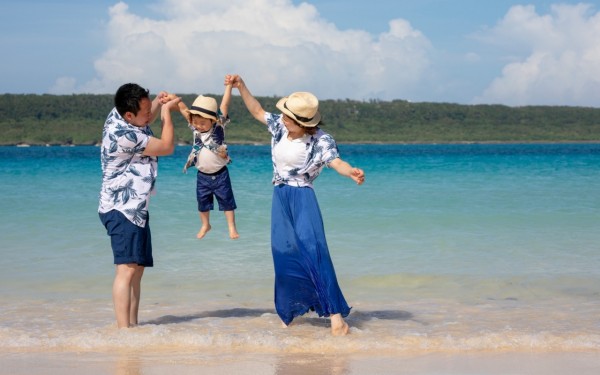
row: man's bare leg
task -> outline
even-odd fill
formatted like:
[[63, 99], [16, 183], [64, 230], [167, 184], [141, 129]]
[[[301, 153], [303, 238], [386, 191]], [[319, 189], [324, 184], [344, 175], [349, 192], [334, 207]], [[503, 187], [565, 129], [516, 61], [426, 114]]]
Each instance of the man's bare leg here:
[[224, 211], [228, 225], [229, 233], [231, 239], [237, 239], [239, 238], [239, 234], [237, 231], [235, 221], [235, 212], [232, 210], [228, 211]]
[[342, 336], [348, 334], [349, 330], [349, 326], [348, 325], [344, 320], [340, 313], [332, 315], [331, 316], [331, 329], [332, 335], [337, 336]]
[[[132, 283], [135, 275], [139, 268], [142, 268], [142, 274], [143, 272], [143, 267], [135, 264], [120, 264], [116, 266], [115, 278], [113, 284], [113, 300], [118, 329], [119, 328], [128, 328], [130, 324], [131, 305]], [[139, 295], [137, 303], [139, 304]], [[139, 277], [141, 280], [141, 275]]]
[[141, 281], [145, 268], [142, 266], [137, 266], [136, 270], [133, 276], [131, 287], [131, 292], [130, 315], [130, 326], [134, 326], [138, 324], [138, 314], [141, 292]]
[[197, 237], [198, 239], [202, 239], [211, 228], [210, 222], [209, 217], [210, 219], [210, 211], [204, 211], [206, 212], [201, 212], [199, 213], [202, 224], [202, 226], [198, 233], [197, 232]]

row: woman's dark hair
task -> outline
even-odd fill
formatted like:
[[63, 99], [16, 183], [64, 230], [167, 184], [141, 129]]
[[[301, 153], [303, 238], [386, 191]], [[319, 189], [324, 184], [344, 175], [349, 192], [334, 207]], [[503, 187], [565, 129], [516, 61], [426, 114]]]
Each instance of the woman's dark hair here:
[[149, 98], [149, 90], [143, 88], [137, 84], [133, 83], [128, 83], [121, 86], [116, 92], [114, 100], [115, 106], [120, 115], [124, 116], [126, 112], [131, 112], [136, 116], [140, 108], [140, 102], [142, 99]]
[[318, 126], [311, 127], [307, 127], [301, 126], [306, 134], [312, 135], [316, 134], [317, 130], [318, 130]]
[[320, 126], [325, 125], [323, 121], [319, 121], [314, 127], [309, 127], [303, 126], [299, 123], [296, 121], [295, 121], [297, 125], [304, 129], [305, 133], [311, 135], [312, 135], [316, 134]]

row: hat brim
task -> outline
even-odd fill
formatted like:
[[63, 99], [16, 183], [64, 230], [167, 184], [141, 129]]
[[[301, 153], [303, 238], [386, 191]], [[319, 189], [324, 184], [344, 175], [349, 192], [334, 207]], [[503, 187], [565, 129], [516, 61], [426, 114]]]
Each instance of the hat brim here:
[[314, 127], [318, 125], [321, 119], [320, 111], [317, 111], [313, 118], [307, 122], [301, 121], [297, 119], [295, 114], [288, 110], [284, 105], [288, 98], [287, 96], [282, 98], [277, 102], [276, 106], [280, 111], [286, 115], [291, 118], [299, 124], [305, 127]]
[[211, 119], [215, 121], [217, 121], [217, 118], [206, 113], [201, 112], [199, 111], [187, 109], [186, 112], [189, 114], [193, 114], [198, 115], [204, 118]]

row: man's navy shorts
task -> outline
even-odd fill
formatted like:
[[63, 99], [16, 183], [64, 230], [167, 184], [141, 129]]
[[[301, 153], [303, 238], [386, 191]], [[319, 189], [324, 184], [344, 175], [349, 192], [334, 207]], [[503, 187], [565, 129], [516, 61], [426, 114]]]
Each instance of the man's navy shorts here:
[[106, 213], [99, 213], [100, 219], [107, 231], [107, 233], [111, 238], [111, 243], [114, 259], [114, 264], [130, 264], [134, 263], [146, 267], [153, 267], [151, 236], [149, 224], [149, 214], [144, 228], [140, 227], [134, 224], [130, 221], [118, 210], [112, 210]]
[[197, 176], [197, 191], [198, 211], [203, 212], [209, 211], [214, 209], [214, 197], [216, 197], [220, 211], [231, 211], [237, 208], [233, 193], [229, 173], [227, 167], [224, 167], [216, 173], [209, 174], [198, 171]]

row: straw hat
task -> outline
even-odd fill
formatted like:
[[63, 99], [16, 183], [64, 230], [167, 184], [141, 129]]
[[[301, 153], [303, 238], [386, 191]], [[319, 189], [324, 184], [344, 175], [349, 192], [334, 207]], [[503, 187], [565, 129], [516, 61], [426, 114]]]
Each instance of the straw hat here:
[[194, 101], [191, 107], [186, 111], [190, 114], [194, 114], [217, 121], [217, 102], [215, 98], [199, 95]]
[[321, 118], [318, 108], [319, 103], [317, 98], [312, 93], [306, 92], [295, 92], [287, 96], [280, 99], [276, 105], [277, 108], [304, 127], [315, 127], [320, 122]]

